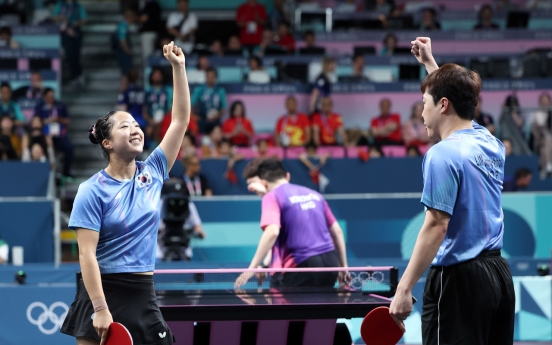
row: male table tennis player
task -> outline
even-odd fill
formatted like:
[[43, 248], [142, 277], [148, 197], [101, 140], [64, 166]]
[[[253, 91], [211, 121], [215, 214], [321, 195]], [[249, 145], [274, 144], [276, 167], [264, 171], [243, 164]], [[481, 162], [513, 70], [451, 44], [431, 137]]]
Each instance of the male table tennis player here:
[[513, 344], [515, 299], [512, 277], [508, 264], [501, 256], [504, 229], [501, 205], [501, 193], [504, 171], [505, 149], [501, 142], [473, 120], [481, 87], [481, 79], [477, 73], [454, 64], [448, 64], [438, 67], [431, 53], [431, 42], [429, 38], [421, 37], [412, 42], [412, 52], [429, 73], [422, 83], [424, 108], [422, 116], [430, 138], [439, 142], [428, 151], [423, 162], [423, 192], [421, 202], [426, 208], [425, 219], [420, 231], [409, 263], [401, 279], [390, 307], [390, 313], [401, 327], [412, 309], [411, 291], [427, 267], [432, 264], [425, 283], [422, 318], [422, 337], [424, 345], [442, 344], [453, 345]]
[[[342, 231], [323, 196], [317, 192], [305, 187], [289, 183], [290, 175], [286, 171], [281, 162], [276, 159], [265, 159], [250, 161], [243, 174], [248, 181], [250, 190], [262, 195], [261, 227], [263, 231], [258, 247], [249, 267], [254, 268], [262, 267], [263, 260], [272, 248], [271, 268], [316, 267], [347, 267], [346, 249]], [[276, 287], [320, 286], [333, 287], [337, 277], [343, 283], [349, 280], [347, 272], [298, 272], [272, 276], [271, 286]], [[238, 287], [246, 283], [253, 274], [245, 272], [235, 282]]]

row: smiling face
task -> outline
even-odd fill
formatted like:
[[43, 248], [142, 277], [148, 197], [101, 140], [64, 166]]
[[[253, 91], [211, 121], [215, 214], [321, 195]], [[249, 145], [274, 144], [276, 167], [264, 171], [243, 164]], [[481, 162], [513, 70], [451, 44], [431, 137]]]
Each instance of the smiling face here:
[[129, 113], [119, 111], [112, 116], [109, 120], [112, 124], [110, 139], [104, 139], [102, 145], [112, 154], [123, 159], [134, 159], [138, 154], [142, 153], [144, 144], [144, 134], [139, 125]]
[[440, 140], [439, 127], [439, 120], [441, 116], [441, 108], [442, 100], [440, 100], [435, 104], [432, 96], [426, 91], [423, 96], [423, 100], [424, 106], [422, 114], [422, 117], [428, 133], [429, 138], [436, 140]]

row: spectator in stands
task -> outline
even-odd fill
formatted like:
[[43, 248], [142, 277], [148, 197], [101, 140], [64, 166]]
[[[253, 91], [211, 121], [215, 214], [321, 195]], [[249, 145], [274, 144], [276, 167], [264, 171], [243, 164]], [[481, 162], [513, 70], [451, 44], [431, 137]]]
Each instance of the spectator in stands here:
[[383, 98], [380, 102], [380, 108], [381, 114], [377, 117], [372, 119], [370, 131], [376, 144], [381, 146], [386, 145], [403, 145], [401, 131], [400, 115], [396, 113], [391, 113], [391, 100], [387, 98]]
[[195, 33], [198, 27], [198, 21], [197, 16], [189, 11], [189, 0], [178, 0], [177, 7], [177, 11], [170, 14], [167, 20], [167, 32], [174, 37], [175, 44], [180, 47], [187, 54], [191, 53], [193, 49], [195, 40]]
[[163, 47], [166, 45], [171, 44], [169, 43], [173, 40], [167, 35], [161, 35], [156, 41], [156, 47], [157, 47], [154, 53], [155, 56], [160, 56], [160, 57], [164, 56], [163, 51]]
[[123, 92], [118, 95], [118, 110], [127, 112], [131, 114], [143, 130], [147, 132], [148, 123], [144, 115], [144, 111], [145, 96], [143, 88], [138, 83], [138, 72], [134, 69], [130, 69], [127, 76], [128, 82], [128, 86]]
[[474, 119], [472, 119], [480, 125], [488, 129], [490, 133], [494, 135], [496, 131], [496, 128], [494, 124], [494, 121], [491, 115], [484, 113], [481, 111], [482, 99], [483, 98], [479, 97], [477, 106], [475, 112]]
[[22, 161], [25, 162], [35, 161], [44, 162], [49, 161], [53, 170], [55, 169], [56, 159], [54, 153], [54, 144], [51, 136], [44, 133], [44, 125], [42, 117], [38, 116], [34, 116], [30, 122], [28, 133], [23, 136], [22, 141]]
[[552, 134], [549, 126], [550, 120], [550, 116], [552, 112], [550, 95], [545, 92], [540, 95], [539, 100], [539, 109], [532, 114], [531, 119], [531, 130], [533, 141], [533, 149], [539, 156], [541, 172], [540, 171], [541, 178], [545, 178], [548, 175], [552, 175]]
[[297, 5], [297, 9], [299, 9], [303, 11], [315, 11], [320, 9], [320, 4], [316, 2], [318, 1], [312, 0], [300, 0], [300, 1]]
[[310, 173], [315, 173], [319, 172], [322, 167], [326, 164], [328, 157], [329, 159], [331, 154], [327, 153], [323, 155], [319, 155], [317, 151], [318, 146], [312, 141], [305, 145], [305, 152], [300, 154], [299, 159], [309, 170]]
[[398, 38], [392, 33], [388, 33], [383, 40], [383, 45], [384, 45], [381, 51], [380, 50], [380, 55], [387, 56], [391, 56], [395, 53], [394, 52], [397, 47]]
[[203, 54], [202, 54], [200, 55], [199, 55], [196, 69], [200, 71], [205, 71], [205, 72], [211, 67], [210, 65], [210, 61], [207, 55]]
[[186, 132], [183, 140], [181, 146], [180, 151], [177, 158], [180, 159], [194, 155], [198, 154], [197, 153], [195, 145], [195, 139], [193, 135], [189, 132]]
[[376, 2], [375, 6], [373, 10], [376, 14], [387, 16], [392, 10], [394, 6], [394, 2], [393, 1], [385, 0], [376, 0]]
[[52, 14], [54, 19], [60, 26], [62, 46], [68, 63], [70, 68], [70, 78], [73, 83], [77, 83], [84, 84], [84, 79], [82, 76], [82, 69], [80, 61], [80, 57], [82, 45], [82, 27], [87, 21], [87, 14], [85, 8], [75, 0], [60, 0], [54, 9]]
[[263, 31], [261, 43], [256, 47], [254, 48], [253, 53], [254, 56], [263, 57], [271, 50], [278, 50], [282, 48], [274, 42], [274, 35], [271, 29], [264, 29]]
[[309, 109], [310, 115], [320, 111], [321, 100], [324, 98], [330, 97], [331, 93], [331, 85], [330, 74], [335, 72], [336, 67], [336, 63], [334, 58], [326, 56], [322, 62], [322, 71], [320, 75], [316, 78], [313, 89], [310, 96]]
[[149, 77], [149, 87], [145, 93], [145, 107], [144, 118], [147, 122], [148, 126], [145, 131], [148, 137], [158, 142], [160, 138], [160, 125], [167, 113], [171, 110], [172, 104], [172, 98], [173, 92], [172, 88], [166, 85], [164, 75], [161, 69], [157, 68], [153, 68]]
[[217, 84], [217, 71], [213, 68], [209, 68], [206, 72], [206, 83], [198, 86], [194, 88], [191, 101], [192, 107], [197, 107], [198, 111], [194, 112], [198, 115], [198, 124], [200, 133], [204, 134], [210, 132], [210, 129], [216, 126], [220, 126], [221, 119], [225, 112], [227, 107], [226, 93], [224, 88]]
[[269, 144], [267, 139], [259, 139], [256, 144], [255, 150], [256, 148], [255, 158], [264, 159], [272, 158], [279, 159], [277, 155], [275, 154], [271, 155], [270, 156], [268, 152], [269, 148]]
[[215, 40], [214, 40], [210, 47], [210, 50], [215, 57], [220, 57], [224, 56], [224, 48], [221, 41], [217, 39]]
[[147, 59], [153, 54], [157, 37], [163, 29], [163, 23], [161, 17], [161, 8], [157, 1], [158, 0], [146, 0], [141, 2], [141, 8], [139, 16], [139, 21], [141, 25], [139, 30], [140, 34], [142, 59], [144, 66], [147, 66]]
[[339, 143], [344, 146], [349, 146], [346, 133], [343, 126], [342, 116], [333, 112], [333, 103], [330, 97], [326, 97], [322, 99], [321, 112], [316, 114], [312, 118], [312, 127], [314, 143], [318, 146], [324, 146], [339, 145]]
[[324, 55], [325, 53], [325, 48], [318, 46], [316, 46], [315, 41], [315, 35], [314, 31], [310, 30], [308, 30], [307, 32], [306, 30], [304, 37], [305, 45], [304, 47], [299, 49], [300, 56], [301, 55]]
[[526, 4], [526, 8], [530, 10], [551, 10], [552, 8], [552, 1], [550, 0], [528, 0]]
[[118, 25], [114, 35], [114, 45], [116, 57], [122, 75], [120, 91], [125, 90], [130, 82], [127, 77], [132, 67], [132, 53], [130, 37], [130, 26], [136, 22], [137, 16], [133, 9], [127, 8], [124, 12], [124, 19]]
[[0, 160], [18, 160], [19, 158], [18, 149], [21, 143], [20, 138], [15, 131], [15, 125], [13, 119], [7, 115], [0, 115]]
[[262, 37], [262, 32], [264, 27], [268, 22], [268, 16], [265, 7], [256, 0], [247, 0], [245, 3], [238, 7], [236, 14], [236, 20], [237, 24], [240, 29], [240, 43], [251, 53], [253, 48], [261, 43]]
[[251, 141], [254, 135], [254, 131], [252, 123], [246, 116], [245, 107], [242, 101], [236, 101], [231, 105], [229, 117], [224, 123], [222, 127], [222, 130], [224, 138], [229, 140], [232, 144], [241, 147], [248, 147], [251, 145]]
[[3, 82], [0, 86], [0, 117], [9, 116], [14, 122], [16, 126], [21, 126], [25, 125], [25, 118], [18, 103], [12, 99], [12, 90], [10, 84]]
[[441, 31], [441, 26], [440, 24], [436, 19], [437, 14], [434, 8], [427, 8], [423, 10], [422, 15], [422, 20], [420, 24], [420, 30], [425, 31]]
[[249, 68], [250, 71], [264, 71], [264, 69], [262, 61], [259, 57], [255, 56], [251, 56], [248, 60]]
[[512, 143], [510, 139], [504, 138], [506, 139], [502, 139], [503, 146], [505, 147], [505, 156], [507, 157], [512, 155]]
[[223, 135], [221, 127], [218, 125], [212, 127], [208, 133], [208, 136], [204, 136], [202, 139], [201, 148], [201, 154], [202, 158], [218, 158], [220, 155], [220, 146], [223, 139]]
[[205, 176], [200, 173], [201, 167], [200, 158], [196, 155], [190, 155], [182, 159], [182, 162], [185, 168], [183, 179], [187, 187], [188, 195], [193, 196], [212, 196], [213, 194], [211, 189]]
[[230, 56], [243, 56], [243, 51], [242, 46], [238, 37], [234, 35], [233, 35], [229, 37], [227, 48], [225, 51], [225, 55]]
[[274, 141], [277, 146], [290, 147], [288, 146], [297, 147], [303, 146], [307, 143], [311, 141], [311, 130], [309, 117], [305, 114], [297, 112], [297, 101], [295, 97], [290, 95], [286, 100], [286, 107], [287, 113], [279, 118], [276, 125], [274, 136]]
[[43, 93], [43, 101], [35, 107], [35, 116], [40, 116], [43, 120], [45, 128], [45, 134], [50, 135], [52, 138], [55, 150], [64, 154], [64, 160], [62, 174], [68, 177], [72, 177], [71, 169], [73, 158], [73, 147], [68, 135], [68, 127], [70, 120], [65, 104], [55, 99], [54, 89], [46, 88]]
[[[161, 140], [163, 139], [170, 125], [172, 117], [172, 112], [170, 109], [165, 115], [163, 120], [160, 124], [160, 126], [159, 135]], [[198, 135], [199, 131], [197, 123], [196, 117], [192, 112], [190, 115], [190, 123], [189, 123], [187, 128], [186, 133], [190, 133], [194, 137]]]
[[0, 28], [0, 48], [20, 49], [20, 44], [16, 41], [12, 39], [12, 33], [11, 28], [7, 26], [4, 26]]
[[284, 22], [288, 23], [289, 24], [290, 22], [289, 18], [285, 9], [285, 0], [275, 0], [274, 2], [274, 6], [270, 14], [269, 15], [269, 29], [275, 30], [279, 29], [278, 28], [279, 23]]
[[527, 168], [523, 167], [516, 170], [514, 177], [504, 177], [503, 187], [502, 191], [505, 192], [519, 191], [521, 189], [525, 189], [530, 185], [532, 178], [532, 172]]
[[338, 3], [335, 9], [336, 13], [353, 13], [358, 11], [359, 7], [356, 0], [346, 0], [343, 2]]
[[406, 152], [407, 157], [419, 157], [423, 155], [421, 153], [418, 146], [413, 145], [407, 147], [407, 154]]
[[369, 80], [364, 71], [365, 64], [363, 55], [359, 54], [358, 54], [353, 57], [353, 61], [352, 65], [353, 69], [353, 73], [349, 76], [347, 76], [343, 79], [349, 82], [368, 82]]
[[415, 146], [426, 145], [430, 143], [431, 141], [429, 137], [422, 117], [423, 107], [423, 102], [416, 102], [412, 107], [411, 115], [409, 120], [405, 122], [402, 129], [403, 139], [405, 146], [410, 147]]
[[478, 19], [479, 19], [478, 23], [474, 26], [473, 30], [480, 30], [499, 29], [498, 25], [492, 21], [493, 17], [493, 11], [492, 6], [488, 4], [484, 4], [481, 8], [479, 12]]
[[290, 55], [294, 53], [295, 49], [295, 40], [293, 36], [290, 32], [289, 24], [286, 22], [281, 22], [278, 26], [278, 30], [277, 35], [275, 39], [276, 44], [283, 48]]
[[500, 124], [501, 137], [509, 138], [512, 142], [513, 154], [529, 154], [530, 150], [527, 144], [527, 139], [524, 130], [525, 120], [520, 108], [518, 98], [514, 95], [508, 95], [502, 108], [502, 114], [499, 120]]
[[17, 101], [21, 101], [22, 99], [31, 101], [32, 100], [40, 100], [42, 97], [42, 93], [44, 89], [42, 77], [39, 71], [33, 71], [30, 78], [31, 84], [27, 86], [24, 86], [19, 88], [13, 92], [13, 99]]

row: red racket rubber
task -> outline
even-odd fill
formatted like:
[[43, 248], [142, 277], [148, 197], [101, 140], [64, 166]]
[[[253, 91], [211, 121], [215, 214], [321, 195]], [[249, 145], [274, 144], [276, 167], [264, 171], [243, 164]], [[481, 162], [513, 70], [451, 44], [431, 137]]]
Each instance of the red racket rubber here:
[[367, 314], [362, 323], [360, 331], [362, 338], [367, 345], [396, 345], [402, 337], [404, 333], [394, 320], [389, 313], [389, 307], [378, 307]]
[[109, 329], [105, 345], [133, 345], [132, 337], [130, 333], [126, 327], [121, 324], [117, 322], [112, 322]]

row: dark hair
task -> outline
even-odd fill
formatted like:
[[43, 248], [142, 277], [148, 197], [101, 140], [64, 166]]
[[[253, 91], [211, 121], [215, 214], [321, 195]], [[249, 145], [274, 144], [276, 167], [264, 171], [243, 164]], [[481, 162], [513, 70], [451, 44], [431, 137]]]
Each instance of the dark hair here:
[[152, 85], [152, 77], [155, 72], [157, 72], [161, 73], [163, 81], [162, 80], [162, 84], [163, 84], [166, 78], [165, 77], [163, 70], [158, 67], [153, 67], [149, 75], [149, 84]]
[[216, 75], [214, 76], [218, 78], [218, 74], [217, 70], [213, 67], [208, 67], [205, 72], [207, 73], [211, 72], [215, 74]]
[[315, 37], [315, 34], [313, 30], [307, 30], [304, 35], [304, 37], [311, 35], [311, 36]]
[[380, 145], [379, 144], [375, 144], [375, 145], [369, 147], [369, 152], [372, 149], [376, 150], [379, 153], [382, 158], [386, 156], [385, 155]]
[[265, 180], [269, 182], [274, 182], [282, 178], [286, 178], [287, 172], [284, 167], [282, 163], [278, 160], [274, 158], [270, 158], [261, 161], [257, 169], [257, 175], [261, 179]]
[[473, 120], [481, 88], [481, 79], [479, 75], [476, 71], [470, 70], [456, 64], [449, 63], [442, 66], [437, 70], [427, 76], [423, 81], [421, 85], [421, 89], [422, 93], [428, 92], [432, 97], [435, 104], [443, 98], [447, 98], [460, 118], [468, 120]]
[[234, 112], [235, 108], [239, 105], [241, 105], [242, 109], [242, 117], [245, 118], [246, 116], [246, 112], [244, 103], [240, 100], [233, 102], [230, 109], [230, 113], [229, 114], [230, 118], [234, 118]]
[[215, 129], [217, 128], [222, 129], [220, 125], [216, 124], [218, 125], [215, 125], [210, 128], [209, 129], [207, 132], [208, 135], [212, 134]]
[[10, 89], [11, 92], [11, 89], [12, 91], [11, 86], [8, 82], [3, 82], [0, 84], [0, 88], [2, 88], [6, 87]]
[[195, 137], [193, 134], [187, 131], [186, 133], [185, 131], [185, 137], [189, 137], [190, 140], [193, 146], [196, 146]]
[[526, 177], [527, 176], [532, 175], [532, 171], [525, 167], [520, 167], [522, 168], [517, 169], [515, 173], [515, 178], [516, 180], [520, 178]]
[[308, 149], [312, 149], [316, 150], [318, 147], [314, 141], [312, 140], [310, 141], [305, 145], [305, 149], [308, 150]]
[[96, 124], [89, 127], [88, 129], [89, 135], [89, 139], [91, 143], [96, 145], [99, 144], [101, 149], [102, 155], [105, 159], [109, 160], [109, 153], [105, 147], [103, 147], [102, 143], [104, 139], [111, 139], [112, 122], [110, 121], [111, 117], [118, 111], [110, 111], [109, 113], [97, 120]]
[[256, 145], [258, 146], [263, 142], [267, 144], [268, 146], [268, 140], [264, 138], [260, 138], [262, 139], [257, 140]]
[[424, 12], [428, 11], [429, 12], [435, 17], [437, 14], [437, 13], [435, 9], [431, 7], [426, 7], [428, 8], [424, 8], [423, 11]]
[[418, 146], [414, 145], [411, 145], [407, 147], [407, 152], [411, 150], [415, 150], [414, 151], [416, 154], [416, 156], [421, 156], [421, 153]]
[[492, 16], [493, 11], [492, 6], [489, 4], [484, 4], [480, 9], [478, 13], [478, 19], [480, 23], [482, 20], [482, 15], [485, 10], [490, 10]]
[[507, 97], [504, 104], [504, 111], [509, 111], [513, 110], [514, 107], [518, 107], [519, 109], [519, 102], [518, 97], [512, 94]]
[[258, 170], [260, 163], [264, 160], [262, 159], [257, 158], [250, 161], [245, 167], [243, 171], [242, 175], [246, 180], [250, 178], [257, 177], [258, 175]]
[[365, 57], [361, 54], [354, 54], [352, 61], [354, 62], [355, 61], [359, 58], [363, 58]]
[[42, 92], [42, 97], [44, 97], [50, 92], [54, 92], [54, 90], [52, 88], [48, 87], [46, 89], [45, 87], [43, 91]]
[[398, 42], [398, 40], [397, 36], [393, 33], [390, 33], [386, 34], [386, 35], [382, 41], [383, 45], [384, 43], [384, 46], [389, 38], [394, 38], [395, 42]]
[[12, 31], [10, 27], [8, 26], [4, 26], [0, 28], [0, 34], [4, 34], [3, 33], [7, 34], [11, 36], [12, 35]]
[[136, 83], [138, 79], [138, 72], [137, 70], [133, 68], [134, 69], [130, 69], [127, 74], [128, 82], [129, 83]]
[[257, 56], [250, 56], [249, 58], [249, 62], [251, 62], [251, 60], [257, 61], [256, 62], [259, 67], [260, 67], [264, 66], [263, 65], [262, 59]]
[[219, 144], [219, 146], [223, 144], [227, 144], [232, 147], [233, 146], [232, 142], [228, 139], [227, 138], [223, 138], [223, 140], [222, 138]]

